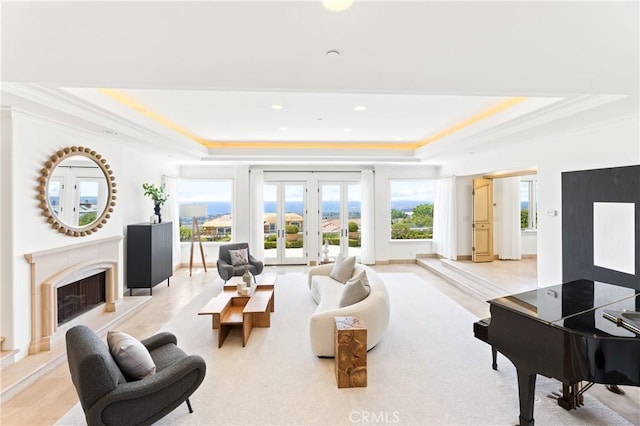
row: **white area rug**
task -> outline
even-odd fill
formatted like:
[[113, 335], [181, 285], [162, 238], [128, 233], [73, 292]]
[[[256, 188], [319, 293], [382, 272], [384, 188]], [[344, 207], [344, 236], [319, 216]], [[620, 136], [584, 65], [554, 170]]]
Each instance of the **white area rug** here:
[[[519, 409], [515, 368], [506, 358], [498, 356], [499, 371], [491, 370], [490, 347], [473, 336], [474, 316], [413, 273], [382, 273], [391, 298], [392, 311], [390, 327], [381, 342], [367, 354], [368, 388], [337, 389], [333, 359], [319, 359], [311, 352], [308, 334], [308, 318], [315, 308], [302, 273], [278, 275], [275, 311], [272, 315], [271, 328], [254, 329], [244, 349], [239, 330], [232, 330], [221, 348], [217, 347], [217, 330], [212, 330], [210, 316], [196, 316], [199, 309], [221, 289], [222, 281], [217, 280], [163, 328], [178, 335], [178, 343], [186, 352], [201, 354], [207, 360], [207, 375], [202, 385], [190, 399], [195, 412], [189, 415], [186, 405], [181, 406], [158, 423], [169, 425], [312, 425], [387, 424], [416, 425], [512, 425], [518, 422]], [[567, 412], [545, 395], [559, 388], [558, 382], [538, 376], [534, 417], [538, 425], [605, 425], [630, 424], [587, 393], [584, 408]], [[84, 424], [84, 417], [79, 403], [57, 423], [63, 425]]]

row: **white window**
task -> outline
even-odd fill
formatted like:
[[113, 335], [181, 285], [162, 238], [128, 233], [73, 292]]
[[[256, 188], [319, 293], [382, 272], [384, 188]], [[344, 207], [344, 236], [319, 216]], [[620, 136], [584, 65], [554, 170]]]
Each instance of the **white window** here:
[[390, 227], [391, 239], [431, 239], [433, 235], [433, 215], [435, 192], [435, 180], [390, 180], [390, 198], [391, 220]]
[[520, 184], [520, 195], [521, 217], [521, 230], [533, 230], [537, 229], [537, 181], [535, 178], [523, 177], [522, 176]]
[[[206, 206], [206, 216], [196, 217], [203, 242], [216, 241], [231, 241], [232, 237], [233, 211], [233, 180], [180, 180], [177, 185], [177, 199], [179, 210], [182, 205], [189, 204], [201, 204]], [[180, 241], [191, 241], [193, 218], [180, 216], [179, 220], [180, 226]]]

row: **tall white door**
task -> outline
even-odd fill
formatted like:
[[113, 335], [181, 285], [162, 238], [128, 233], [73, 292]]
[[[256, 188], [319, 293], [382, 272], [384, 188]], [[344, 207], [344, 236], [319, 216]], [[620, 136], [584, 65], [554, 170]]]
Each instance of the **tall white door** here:
[[306, 245], [307, 238], [306, 215], [306, 182], [265, 182], [264, 189], [264, 262], [269, 265], [290, 264], [306, 264], [308, 259], [308, 251]]
[[327, 257], [332, 261], [340, 254], [347, 256], [355, 256], [359, 261], [361, 250], [361, 187], [360, 182], [319, 182], [319, 212], [320, 236], [319, 241], [320, 262]]

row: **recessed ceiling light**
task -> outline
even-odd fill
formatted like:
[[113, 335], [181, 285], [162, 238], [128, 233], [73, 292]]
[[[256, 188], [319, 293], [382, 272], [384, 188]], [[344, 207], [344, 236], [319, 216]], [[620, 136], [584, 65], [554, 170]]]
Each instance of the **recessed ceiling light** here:
[[273, 104], [272, 106], [271, 104], [271, 108], [275, 110], [281, 110], [283, 108], [282, 105], [277, 104]]
[[354, 110], [357, 111], [362, 111], [366, 110], [366, 107], [361, 105], [354, 107]]
[[354, 0], [322, 0], [322, 2], [323, 6], [329, 10], [338, 12], [339, 11], [343, 11], [347, 9], [353, 4]]
[[279, 130], [283, 131], [287, 131], [289, 129], [286, 127], [280, 127]]
[[345, 132], [349, 132], [353, 129], [349, 128], [344, 128], [343, 131]]
[[326, 56], [334, 56], [332, 57], [340, 56], [340, 51], [333, 49], [326, 51]]

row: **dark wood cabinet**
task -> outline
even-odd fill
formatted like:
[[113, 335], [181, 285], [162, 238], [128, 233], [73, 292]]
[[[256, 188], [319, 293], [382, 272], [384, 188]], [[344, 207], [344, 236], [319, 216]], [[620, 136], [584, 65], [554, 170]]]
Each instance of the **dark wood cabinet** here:
[[154, 286], [165, 280], [169, 286], [169, 280], [172, 275], [172, 222], [167, 222], [155, 224], [146, 223], [127, 225], [127, 251], [126, 255], [127, 263], [127, 286], [131, 295], [133, 288], [150, 288], [150, 295]]

